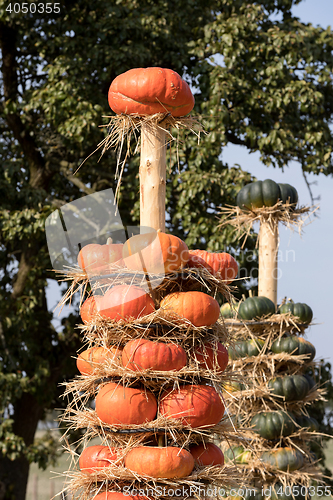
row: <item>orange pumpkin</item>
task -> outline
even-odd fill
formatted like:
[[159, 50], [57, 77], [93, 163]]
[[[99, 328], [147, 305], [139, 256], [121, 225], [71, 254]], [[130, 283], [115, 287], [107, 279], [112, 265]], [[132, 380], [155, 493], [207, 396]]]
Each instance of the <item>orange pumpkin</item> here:
[[179, 370], [185, 366], [187, 362], [187, 355], [182, 347], [172, 343], [154, 342], [144, 339], [136, 339], [128, 342], [125, 346], [122, 353], [122, 362], [123, 366], [132, 371], [140, 371], [146, 369], [165, 371]]
[[187, 263], [189, 256], [188, 246], [178, 237], [157, 231], [133, 236], [126, 241], [123, 248], [123, 259], [126, 267], [132, 270], [154, 273], [169, 273], [184, 267]]
[[117, 285], [108, 290], [104, 296], [97, 302], [97, 308], [101, 316], [118, 321], [121, 319], [136, 319], [149, 314], [155, 311], [154, 303], [151, 297], [146, 293], [144, 289], [138, 286], [130, 285]]
[[182, 424], [187, 425], [193, 428], [200, 427], [210, 427], [219, 423], [223, 416], [225, 408], [219, 395], [213, 387], [206, 385], [187, 385], [177, 389], [170, 389], [162, 393], [159, 409], [160, 414], [168, 418], [178, 419]]
[[111, 84], [108, 95], [108, 101], [112, 110], [116, 113], [147, 115], [170, 112], [174, 116], [184, 116], [190, 112], [194, 106], [194, 98], [188, 84], [173, 70], [156, 67], [149, 67], [147, 68], [135, 68], [117, 76]]
[[92, 347], [82, 352], [78, 357], [76, 363], [78, 369], [82, 375], [88, 375], [92, 374], [96, 367], [104, 362], [108, 359], [114, 359], [121, 355], [122, 349], [116, 348]]
[[185, 477], [190, 475], [194, 467], [194, 459], [192, 455], [184, 449], [176, 447], [160, 447], [140, 446], [132, 449], [125, 457], [125, 467], [138, 474], [155, 478], [168, 478], [168, 479]]
[[206, 343], [194, 350], [194, 357], [201, 367], [206, 369], [215, 370], [219, 372], [223, 372], [227, 366], [228, 362], [228, 350], [224, 345], [219, 342], [215, 342], [214, 344], [210, 344]]
[[209, 270], [211, 274], [218, 277], [226, 282], [226, 284], [230, 284], [236, 277], [238, 272], [238, 265], [236, 261], [230, 254], [226, 253], [214, 253], [203, 250], [189, 250], [189, 256], [188, 267], [200, 268], [205, 268]]
[[120, 492], [109, 491], [105, 491], [98, 494], [91, 499], [94, 500], [152, 500], [147, 497], [140, 495], [132, 495], [126, 494], [126, 495]]
[[107, 265], [120, 261], [122, 257], [123, 244], [111, 244], [99, 245], [101, 244], [89, 244], [83, 247], [80, 251], [78, 257], [78, 265], [84, 270], [88, 272], [94, 271], [95, 272], [100, 272], [107, 269]]
[[80, 309], [80, 315], [83, 322], [89, 322], [94, 318], [97, 313], [97, 305], [102, 297], [97, 295], [96, 296], [92, 296], [86, 299], [83, 303]]
[[111, 462], [118, 460], [117, 448], [109, 448], [108, 446], [98, 445], [93, 445], [95, 446], [90, 446], [84, 449], [80, 456], [79, 460], [79, 464], [80, 470], [84, 472], [89, 474], [93, 474], [106, 467], [109, 467]]
[[201, 466], [209, 466], [224, 465], [224, 456], [220, 448], [216, 445], [212, 443], [203, 443], [205, 444], [194, 445], [190, 447], [190, 452], [194, 458], [196, 463]]
[[137, 388], [125, 387], [114, 382], [110, 382], [103, 386], [99, 391], [96, 398], [96, 412], [99, 418], [106, 424], [117, 426], [124, 424], [140, 424], [154, 420], [157, 412], [157, 402], [155, 397], [150, 391]]
[[190, 322], [195, 326], [210, 326], [216, 323], [219, 317], [220, 309], [218, 302], [212, 297], [202, 292], [194, 291], [189, 292], [175, 292], [164, 297], [160, 303], [160, 307], [163, 311], [164, 316], [170, 319], [179, 320], [179, 317], [184, 318]]

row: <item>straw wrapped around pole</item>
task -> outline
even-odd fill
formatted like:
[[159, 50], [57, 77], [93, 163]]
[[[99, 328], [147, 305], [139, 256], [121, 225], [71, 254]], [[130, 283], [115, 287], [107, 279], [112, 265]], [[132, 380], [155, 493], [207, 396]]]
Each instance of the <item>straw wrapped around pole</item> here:
[[271, 224], [266, 221], [262, 220], [260, 225], [259, 240], [259, 296], [263, 296], [269, 298], [277, 306], [277, 289], [278, 267], [277, 259], [278, 249], [278, 223]]
[[166, 131], [161, 128], [157, 125], [149, 124], [143, 124], [141, 128], [141, 151], [139, 175], [140, 177], [140, 226], [152, 228], [156, 230], [165, 231], [165, 202], [166, 180]]

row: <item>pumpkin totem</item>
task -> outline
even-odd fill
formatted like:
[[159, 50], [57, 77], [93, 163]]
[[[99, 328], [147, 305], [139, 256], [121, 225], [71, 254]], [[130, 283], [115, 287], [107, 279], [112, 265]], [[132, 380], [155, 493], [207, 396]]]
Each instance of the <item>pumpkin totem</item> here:
[[229, 352], [231, 360], [227, 370], [235, 370], [247, 375], [247, 385], [231, 384], [225, 396], [231, 411], [237, 412], [239, 424], [248, 440], [247, 446], [225, 445], [226, 460], [243, 464], [244, 470], [253, 472], [251, 485], [257, 499], [269, 498], [276, 499], [306, 498], [314, 493], [316, 484], [323, 479], [309, 445], [310, 441], [318, 438], [318, 422], [309, 416], [307, 410], [312, 402], [323, 399], [323, 391], [306, 371], [314, 365], [315, 347], [302, 336], [312, 319], [312, 310], [307, 304], [288, 302], [277, 307], [277, 247], [279, 222], [298, 225], [300, 216], [310, 209], [296, 207], [298, 197], [296, 189], [287, 184], [277, 184], [271, 180], [253, 182], [242, 188], [237, 197], [237, 208], [228, 214], [233, 216], [231, 223], [240, 229], [247, 224], [246, 233], [254, 220], [260, 221], [259, 244], [259, 296], [247, 298], [232, 310], [227, 304], [222, 309], [222, 314], [227, 317], [226, 322], [238, 340]]
[[166, 130], [170, 123], [177, 126], [194, 105], [194, 99], [188, 86], [175, 71], [160, 68], [132, 69], [113, 80], [109, 93], [109, 102], [112, 109], [141, 128], [140, 194], [142, 231], [119, 243], [108, 240], [105, 245], [89, 244], [82, 247], [78, 257], [79, 266], [68, 275], [83, 290], [90, 286], [90, 292], [81, 305], [82, 333], [85, 346], [76, 361], [81, 375], [67, 384], [66, 395], [72, 399], [63, 418], [75, 429], [85, 429], [82, 452], [74, 460], [74, 468], [66, 474], [71, 478], [68, 488], [79, 499], [120, 500], [126, 496], [155, 498], [175, 496], [182, 498], [206, 496], [220, 496], [216, 488], [239, 486], [239, 473], [234, 464], [224, 465], [223, 451], [213, 442], [233, 436], [233, 425], [226, 416], [221, 387], [233, 377], [224, 375], [228, 360], [228, 332], [220, 318], [220, 307], [214, 296], [218, 292], [230, 299], [228, 285], [237, 275], [238, 267], [235, 259], [226, 253], [212, 254], [206, 251], [190, 250], [182, 240], [165, 232], [165, 152]]

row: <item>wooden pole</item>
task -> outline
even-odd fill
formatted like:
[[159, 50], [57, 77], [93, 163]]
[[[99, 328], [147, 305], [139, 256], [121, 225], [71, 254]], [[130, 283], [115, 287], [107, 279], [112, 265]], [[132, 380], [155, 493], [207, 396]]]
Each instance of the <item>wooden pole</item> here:
[[160, 128], [151, 124], [143, 124], [141, 128], [141, 150], [139, 176], [140, 176], [140, 226], [147, 226], [156, 230], [165, 231], [165, 202], [166, 180], [166, 132]]
[[273, 224], [264, 221], [260, 223], [259, 240], [259, 296], [264, 296], [272, 300], [276, 307], [277, 303], [277, 284], [278, 264], [277, 260], [278, 250], [278, 224], [273, 222]]

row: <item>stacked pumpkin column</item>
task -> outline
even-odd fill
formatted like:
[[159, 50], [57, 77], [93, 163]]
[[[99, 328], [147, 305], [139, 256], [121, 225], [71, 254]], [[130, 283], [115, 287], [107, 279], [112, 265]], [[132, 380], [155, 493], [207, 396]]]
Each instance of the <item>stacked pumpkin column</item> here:
[[222, 306], [222, 313], [238, 341], [229, 352], [232, 361], [226, 370], [241, 372], [247, 379], [247, 384], [231, 384], [225, 395], [230, 411], [236, 412], [241, 431], [248, 440], [247, 445], [239, 446], [234, 443], [224, 443], [225, 457], [232, 462], [242, 464], [245, 470], [252, 474], [251, 486], [244, 496], [260, 499], [267, 498], [279, 499], [306, 498], [316, 492], [316, 486], [324, 480], [315, 458], [310, 449], [310, 442], [318, 438], [318, 422], [309, 416], [307, 411], [313, 402], [324, 398], [323, 390], [318, 388], [311, 375], [314, 366], [315, 348], [310, 342], [304, 339], [304, 335], [312, 319], [312, 310], [308, 305], [289, 301], [277, 306], [277, 258], [278, 224], [283, 223], [288, 226], [300, 226], [300, 219], [310, 208], [296, 208], [298, 198], [296, 189], [287, 184], [277, 184], [270, 179], [249, 184], [238, 193], [236, 209], [229, 209], [230, 222], [239, 229], [242, 234], [247, 234], [255, 221], [260, 221], [259, 244], [259, 296], [250, 296], [238, 304]]
[[78, 267], [67, 274], [67, 279], [73, 279], [73, 289], [90, 290], [83, 298], [81, 307], [83, 352], [78, 355], [77, 365], [81, 374], [66, 385], [66, 396], [71, 400], [62, 419], [73, 429], [85, 431], [79, 444], [83, 450], [68, 448], [73, 458], [67, 488], [78, 499], [121, 500], [127, 496], [157, 498], [174, 496], [181, 498], [219, 497], [226, 489], [238, 486], [240, 474], [234, 464], [225, 465], [222, 451], [215, 443], [233, 436], [233, 425], [225, 410], [221, 387], [236, 377], [225, 372], [228, 361], [229, 334], [220, 316], [219, 304], [214, 296], [219, 293], [230, 301], [229, 283], [237, 276], [237, 262], [227, 253], [214, 254], [197, 250], [190, 251], [180, 238], [165, 233], [165, 131], [170, 124], [176, 127], [187, 123], [181, 115], [192, 110], [194, 99], [187, 84], [174, 71], [158, 68], [134, 69], [120, 76], [110, 85], [109, 104], [128, 123], [143, 127], [140, 168], [141, 232], [124, 241], [108, 240], [103, 244], [89, 244], [83, 247], [78, 256]]

